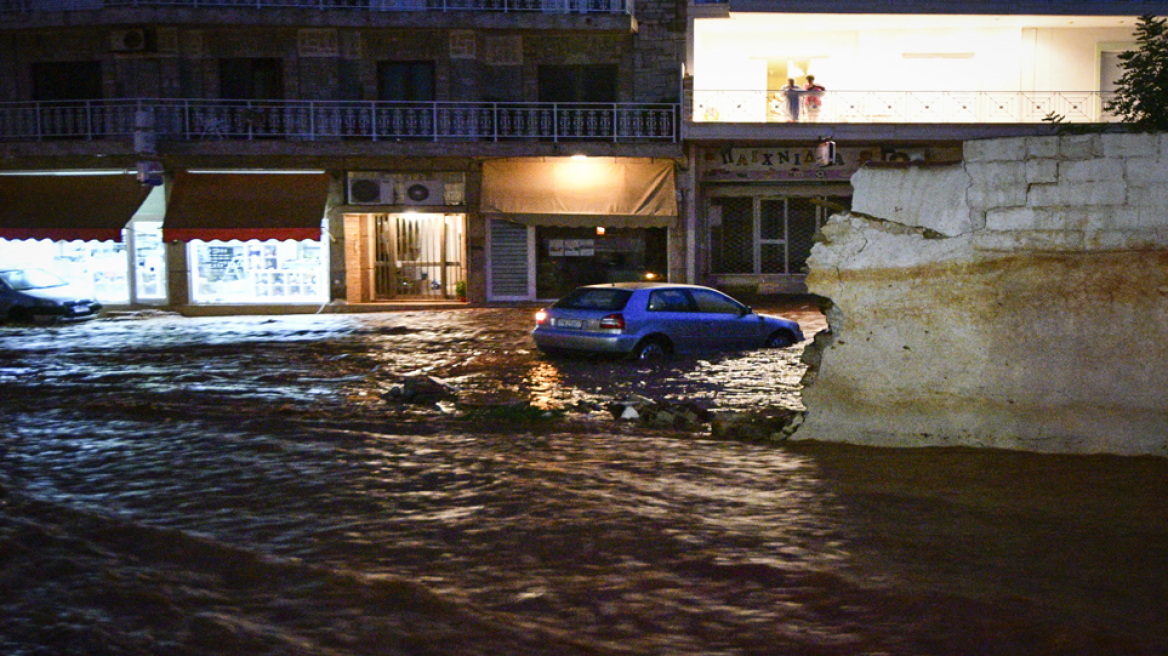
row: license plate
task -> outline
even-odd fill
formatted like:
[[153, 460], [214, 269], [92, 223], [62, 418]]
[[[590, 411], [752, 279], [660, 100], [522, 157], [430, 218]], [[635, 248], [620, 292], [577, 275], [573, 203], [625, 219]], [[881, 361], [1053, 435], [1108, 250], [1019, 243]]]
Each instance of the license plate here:
[[77, 314], [83, 314], [89, 312], [90, 310], [89, 306], [85, 305], [84, 306], [80, 305], [76, 305], [72, 307], [72, 313]]
[[567, 328], [577, 329], [581, 328], [583, 324], [582, 320], [572, 319], [559, 319], [557, 322], [557, 326]]

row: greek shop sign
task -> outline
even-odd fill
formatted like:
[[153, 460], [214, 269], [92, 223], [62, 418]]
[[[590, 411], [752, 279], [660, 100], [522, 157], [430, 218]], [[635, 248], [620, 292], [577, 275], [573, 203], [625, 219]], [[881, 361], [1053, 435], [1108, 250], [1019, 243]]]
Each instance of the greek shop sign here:
[[861, 156], [860, 149], [836, 148], [833, 163], [823, 166], [819, 164], [815, 144], [804, 147], [782, 147], [728, 148], [720, 150], [707, 150], [704, 156], [703, 179], [721, 181], [791, 181], [848, 180], [859, 167]]

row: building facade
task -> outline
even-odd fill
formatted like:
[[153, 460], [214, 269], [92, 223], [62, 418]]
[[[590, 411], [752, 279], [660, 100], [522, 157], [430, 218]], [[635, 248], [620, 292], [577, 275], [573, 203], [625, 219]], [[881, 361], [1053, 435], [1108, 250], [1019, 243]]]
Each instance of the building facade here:
[[244, 4], [227, 0], [5, 0], [0, 3], [0, 255], [6, 265], [44, 265], [88, 286], [107, 304], [184, 306], [302, 304], [468, 299], [483, 302], [555, 298], [571, 283], [676, 275], [682, 255], [674, 170], [684, 160], [679, 138], [679, 66], [684, 48], [684, 5], [672, 0], [651, 0], [634, 7], [623, 0], [261, 0]]
[[1133, 48], [1137, 15], [1168, 14], [1168, 3], [1149, 0], [979, 0], [959, 4], [920, 0], [862, 6], [840, 0], [640, 0], [235, 0], [0, 0], [0, 263], [44, 266], [88, 287], [108, 305], [252, 306], [447, 300], [498, 303], [554, 299], [577, 284], [651, 278], [700, 283], [748, 293], [800, 292], [814, 235], [831, 214], [850, 205], [852, 174], [867, 162], [944, 163], [960, 159], [964, 140], [1051, 133], [1053, 118], [1070, 124], [1113, 122], [1104, 108], [1120, 72], [1118, 53]]
[[732, 0], [690, 5], [688, 19], [683, 135], [689, 158], [682, 184], [691, 238], [687, 271], [696, 280], [746, 292], [801, 292], [813, 236], [832, 212], [850, 206], [850, 176], [863, 164], [875, 161], [915, 166], [960, 161], [963, 141], [1006, 136], [1053, 134], [1053, 122], [1105, 124], [1117, 120], [1104, 109], [1122, 72], [1118, 53], [1136, 48], [1133, 33], [1139, 15], [1168, 13], [1168, 3], [1131, 1], [985, 0], [958, 3], [918, 0], [890, 3], [857, 3], [838, 0]]

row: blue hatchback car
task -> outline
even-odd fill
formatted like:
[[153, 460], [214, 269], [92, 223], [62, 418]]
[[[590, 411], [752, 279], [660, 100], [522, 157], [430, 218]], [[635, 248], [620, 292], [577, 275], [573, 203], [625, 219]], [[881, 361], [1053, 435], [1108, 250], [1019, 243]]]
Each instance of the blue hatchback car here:
[[703, 286], [660, 283], [614, 283], [580, 287], [548, 308], [537, 313], [533, 338], [538, 348], [546, 353], [585, 352], [630, 356], [642, 360], [652, 360], [676, 353], [789, 346], [804, 339], [798, 323], [784, 318], [757, 314], [749, 307], [719, 291]]

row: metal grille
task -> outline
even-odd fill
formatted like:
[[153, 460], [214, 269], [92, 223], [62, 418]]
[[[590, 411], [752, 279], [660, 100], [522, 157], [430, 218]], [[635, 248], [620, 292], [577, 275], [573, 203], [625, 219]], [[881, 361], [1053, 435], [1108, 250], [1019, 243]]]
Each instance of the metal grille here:
[[711, 199], [711, 205], [720, 208], [722, 224], [711, 227], [711, 245], [712, 265], [715, 273], [753, 273], [754, 228], [753, 213], [753, 198], [725, 197]]
[[806, 262], [813, 244], [813, 237], [821, 223], [818, 218], [822, 212], [821, 208], [811, 199], [805, 198], [790, 198], [788, 208], [788, 232], [789, 254], [788, 269], [785, 273], [798, 274], [805, 272]]
[[529, 286], [528, 246], [529, 232], [527, 226], [499, 220], [490, 220], [490, 299], [524, 299], [530, 297]]
[[464, 269], [462, 259], [463, 215], [419, 214], [392, 214], [377, 216], [375, 282], [375, 293], [378, 298], [444, 299], [456, 297], [458, 283], [464, 280]]
[[715, 216], [720, 213], [722, 222], [713, 221], [710, 229], [711, 245], [711, 265], [713, 273], [750, 273], [799, 275], [806, 273], [806, 263], [814, 242], [814, 235], [830, 215], [850, 206], [850, 197], [793, 197], [772, 198], [732, 197], [716, 197], [711, 199], [711, 207]]

